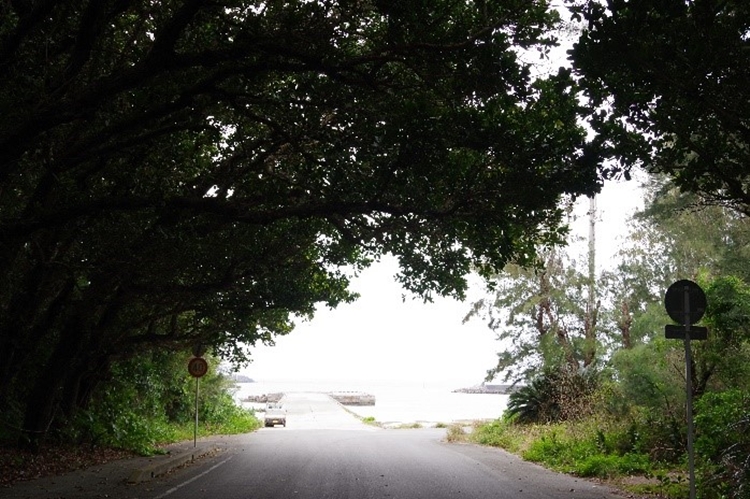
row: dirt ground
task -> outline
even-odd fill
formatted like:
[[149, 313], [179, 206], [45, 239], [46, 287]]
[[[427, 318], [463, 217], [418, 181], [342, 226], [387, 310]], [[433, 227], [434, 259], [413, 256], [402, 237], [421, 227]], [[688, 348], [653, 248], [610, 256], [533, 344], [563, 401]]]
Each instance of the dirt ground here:
[[20, 481], [30, 480], [41, 477], [61, 474], [95, 465], [99, 465], [110, 461], [136, 456], [133, 452], [120, 450], [86, 446], [88, 447], [45, 447], [37, 453], [33, 453], [10, 447], [0, 447], [0, 487]]

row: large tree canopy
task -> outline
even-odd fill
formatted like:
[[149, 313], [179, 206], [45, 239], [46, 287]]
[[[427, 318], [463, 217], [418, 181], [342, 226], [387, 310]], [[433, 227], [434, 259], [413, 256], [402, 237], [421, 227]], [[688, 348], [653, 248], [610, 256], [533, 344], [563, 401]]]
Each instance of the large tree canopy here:
[[596, 142], [601, 156], [618, 160], [612, 169], [628, 172], [631, 167], [641, 164], [651, 171], [669, 174], [680, 188], [701, 194], [712, 202], [727, 205], [750, 215], [750, 1], [737, 0], [567, 0], [576, 16], [585, 20], [583, 34], [572, 52], [573, 62], [592, 109], [592, 125], [597, 133]]
[[251, 2], [110, 0], [12, 1], [0, 4], [0, 382], [0, 404], [24, 415], [22, 428], [33, 435], [48, 428], [54, 414], [67, 414], [83, 404], [111, 360], [153, 346], [177, 348], [200, 340], [237, 359], [245, 358], [241, 348], [289, 331], [291, 314], [312, 314], [315, 302], [334, 304], [351, 299], [343, 267], [358, 266], [387, 251], [400, 257], [403, 285], [418, 293], [462, 294], [470, 265], [499, 269], [508, 261], [527, 262], [538, 245], [560, 240], [560, 197], [593, 193], [597, 188], [597, 171], [582, 157], [583, 133], [576, 120], [575, 90], [565, 71], [541, 80], [519, 58], [520, 50], [544, 50], [555, 42], [548, 33], [558, 18], [545, 1], [321, 1]]

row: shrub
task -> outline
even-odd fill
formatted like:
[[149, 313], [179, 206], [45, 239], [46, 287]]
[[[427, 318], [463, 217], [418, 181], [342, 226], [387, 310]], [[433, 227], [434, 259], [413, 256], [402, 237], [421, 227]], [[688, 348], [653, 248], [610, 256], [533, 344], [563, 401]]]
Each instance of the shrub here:
[[506, 411], [520, 423], [545, 423], [580, 419], [591, 414], [593, 408], [592, 399], [595, 393], [599, 382], [598, 373], [592, 370], [572, 371], [564, 368], [560, 369], [549, 369], [545, 370], [528, 384], [510, 394]]
[[607, 454], [605, 455], [592, 455], [575, 464], [575, 473], [580, 476], [604, 478], [621, 475], [644, 474], [648, 472], [651, 468], [651, 464], [648, 456], [641, 454], [627, 454], [621, 455]]
[[512, 423], [507, 419], [499, 419], [476, 427], [471, 436], [473, 441], [482, 445], [486, 445], [503, 448], [511, 452], [515, 452], [519, 449], [522, 438], [519, 438], [519, 433], [518, 428], [512, 428]]
[[645, 408], [656, 413], [673, 415], [677, 417], [681, 416], [685, 400], [684, 381], [672, 366], [683, 364], [682, 352], [676, 342], [669, 343], [664, 339], [659, 338], [648, 344], [639, 345], [631, 349], [625, 349], [615, 352], [612, 359], [612, 364], [619, 383], [618, 391], [620, 397], [626, 401], [629, 406], [637, 406]]
[[621, 475], [628, 475], [636, 473], [647, 473], [651, 468], [652, 464], [648, 455], [640, 453], [629, 453], [619, 454], [608, 448], [606, 442], [611, 436], [600, 430], [585, 432], [586, 427], [575, 428], [559, 426], [550, 426], [538, 439], [531, 443], [528, 449], [522, 455], [524, 459], [546, 465], [558, 470], [586, 477], [595, 477], [604, 478]]
[[[521, 454], [523, 458], [533, 462], [544, 463], [557, 469], [564, 468], [572, 463], [568, 458], [570, 454], [569, 449], [565, 448], [570, 444], [559, 439], [556, 429], [552, 428], [537, 440], [533, 441], [527, 450]], [[587, 453], [581, 453], [582, 456]]]
[[105, 390], [89, 410], [80, 412], [75, 420], [76, 436], [79, 443], [88, 442], [94, 445], [132, 450], [141, 454], [146, 455], [152, 454], [157, 443], [170, 440], [175, 434], [164, 415], [155, 414], [150, 411], [144, 411], [141, 406], [129, 402], [126, 390]]
[[556, 421], [560, 416], [560, 410], [552, 380], [549, 376], [543, 375], [533, 379], [528, 385], [520, 387], [509, 396], [506, 412], [520, 423], [529, 424]]
[[707, 393], [696, 402], [696, 439], [695, 446], [696, 454], [704, 460], [703, 477], [703, 485], [707, 492], [720, 496], [735, 498], [750, 498], [750, 393], [739, 390], [729, 390], [721, 393]]
[[[195, 379], [189, 376], [186, 369], [187, 355], [183, 356], [160, 352], [156, 353], [146, 353], [111, 366], [111, 375], [94, 393], [88, 408], [78, 413], [63, 439], [131, 450], [144, 454], [152, 453], [158, 444], [185, 438], [192, 438], [194, 429], [195, 393]], [[210, 372], [200, 380], [199, 403], [199, 435], [221, 433], [227, 434], [251, 431], [259, 427], [260, 423], [253, 413], [236, 405], [231, 394], [234, 384], [226, 377], [214, 370]], [[211, 362], [218, 365], [218, 359]]]
[[453, 424], [448, 427], [446, 433], [446, 440], [449, 442], [464, 441], [466, 438], [466, 433], [462, 425], [458, 424]]

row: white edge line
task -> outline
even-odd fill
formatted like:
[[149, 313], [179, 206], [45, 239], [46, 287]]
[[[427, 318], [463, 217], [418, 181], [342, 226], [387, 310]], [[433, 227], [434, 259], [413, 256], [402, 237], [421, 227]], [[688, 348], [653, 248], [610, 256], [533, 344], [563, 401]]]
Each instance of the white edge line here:
[[209, 473], [223, 464], [232, 459], [233, 456], [229, 456], [229, 457], [222, 461], [214, 465], [207, 470], [178, 485], [155, 497], [154, 499], [161, 499], [175, 492], [181, 488], [187, 485]]

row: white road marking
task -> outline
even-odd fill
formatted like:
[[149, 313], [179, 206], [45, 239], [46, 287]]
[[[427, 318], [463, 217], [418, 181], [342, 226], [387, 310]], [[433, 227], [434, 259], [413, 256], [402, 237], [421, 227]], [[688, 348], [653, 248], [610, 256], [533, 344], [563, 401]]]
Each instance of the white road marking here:
[[154, 499], [161, 499], [170, 495], [178, 490], [183, 487], [204, 476], [225, 463], [230, 460], [231, 460], [233, 456], [229, 456], [229, 457], [222, 461], [212, 466], [211, 468], [172, 488], [160, 495], [155, 497]]

